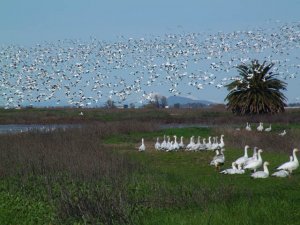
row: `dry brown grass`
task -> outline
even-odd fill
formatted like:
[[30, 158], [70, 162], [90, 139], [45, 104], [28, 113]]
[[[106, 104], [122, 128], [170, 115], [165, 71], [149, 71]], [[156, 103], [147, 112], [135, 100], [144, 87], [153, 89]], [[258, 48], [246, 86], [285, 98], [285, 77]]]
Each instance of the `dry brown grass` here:
[[230, 146], [234, 148], [241, 148], [246, 145], [253, 147], [255, 146], [266, 150], [270, 152], [284, 152], [290, 154], [293, 148], [300, 148], [300, 141], [298, 137], [300, 136], [300, 131], [297, 129], [290, 129], [285, 137], [279, 136], [277, 132], [273, 132], [269, 133], [265, 132], [258, 132], [255, 130], [251, 131], [247, 131], [243, 129], [239, 130], [232, 128], [226, 127], [221, 128], [215, 128], [215, 132], [219, 134], [221, 133], [225, 135], [226, 145]]
[[74, 223], [68, 220], [71, 218], [78, 221], [84, 221], [91, 224], [126, 224], [130, 223], [132, 213], [136, 210], [136, 204], [130, 200], [126, 184], [126, 180], [133, 172], [142, 170], [142, 166], [138, 163], [130, 159], [124, 154], [117, 154], [109, 147], [102, 143], [104, 138], [111, 135], [136, 131], [151, 131], [156, 128], [151, 124], [147, 123], [112, 122], [108, 124], [102, 123], [69, 130], [68, 132], [58, 130], [50, 133], [33, 132], [10, 135], [0, 135], [0, 177], [9, 180], [13, 177], [17, 178], [7, 187], [12, 193], [21, 191], [25, 195], [29, 195], [33, 198], [43, 199], [48, 202], [52, 202], [57, 208], [58, 221], [62, 224]]

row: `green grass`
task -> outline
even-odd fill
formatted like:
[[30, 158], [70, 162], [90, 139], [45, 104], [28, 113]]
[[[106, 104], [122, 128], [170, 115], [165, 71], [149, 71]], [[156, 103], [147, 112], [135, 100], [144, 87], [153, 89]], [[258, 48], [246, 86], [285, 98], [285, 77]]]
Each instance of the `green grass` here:
[[[55, 212], [53, 206], [45, 202], [39, 200], [35, 200], [17, 192], [11, 193], [1, 189], [0, 194], [0, 224], [50, 224], [54, 222]], [[1, 184], [6, 183], [2, 179], [0, 183]]]
[[[157, 199], [158, 195], [166, 201], [171, 199], [172, 205], [161, 203], [147, 210], [141, 221], [141, 224], [156, 224], [161, 221], [159, 224], [255, 224], [261, 223], [268, 224], [298, 224], [296, 219], [300, 214], [298, 210], [300, 203], [299, 177], [300, 173], [296, 172], [291, 179], [280, 179], [271, 177], [264, 180], [251, 180], [249, 171], [243, 175], [225, 175], [217, 173], [208, 163], [213, 154], [208, 152], [194, 153], [175, 153], [153, 152], [150, 153], [140, 153], [134, 156], [141, 162], [148, 166], [151, 175], [150, 180], [145, 186], [145, 191], [146, 199]], [[281, 155], [269, 153], [264, 153], [263, 157], [272, 163], [269, 170], [273, 172], [275, 167], [288, 159], [285, 155]], [[230, 168], [230, 162], [242, 154], [242, 150], [229, 150], [226, 152], [227, 162], [223, 168]]]
[[[92, 224], [121, 224], [125, 223], [136, 224], [190, 224], [243, 224], [299, 224], [300, 212], [300, 170], [296, 171], [291, 178], [272, 178], [256, 180], [250, 178], [250, 171], [242, 175], [227, 175], [219, 174], [209, 163], [215, 153], [210, 151], [198, 152], [159, 152], [154, 150], [154, 145], [157, 136], [162, 140], [163, 135], [171, 135], [184, 136], [185, 143], [189, 142], [189, 137], [193, 135], [204, 137], [211, 135], [221, 135], [213, 128], [188, 127], [190, 128], [175, 128], [159, 130], [151, 132], [134, 132], [129, 130], [125, 132], [109, 136], [103, 142], [116, 154], [125, 155], [141, 167], [129, 170], [118, 181], [103, 179], [99, 176], [93, 179], [72, 178], [68, 173], [64, 176], [57, 172], [49, 174], [43, 170], [43, 175], [23, 176], [22, 174], [3, 177], [0, 181], [0, 224], [85, 224], [85, 222]], [[274, 172], [276, 167], [282, 163], [288, 161], [289, 154], [265, 150], [262, 154], [263, 159], [270, 162], [269, 171]], [[226, 146], [226, 162], [222, 169], [231, 167], [231, 162], [243, 154], [243, 147]], [[71, 135], [64, 145], [72, 145], [70, 155], [78, 154], [80, 160], [76, 163], [76, 168], [81, 166], [82, 150], [73, 151], [79, 144], [70, 140]], [[107, 213], [105, 219], [114, 216], [126, 215], [124, 221], [116, 219], [110, 222], [105, 222], [97, 217], [100, 213]], [[136, 146], [138, 146], [141, 138], [145, 138], [146, 152], [137, 152]], [[283, 128], [298, 129], [297, 125], [276, 124], [274, 130]], [[83, 140], [90, 137], [90, 134], [80, 133]], [[108, 211], [95, 210], [103, 205]], [[87, 173], [93, 173], [93, 169], [82, 167], [87, 169]], [[62, 137], [58, 141], [63, 142], [66, 138]], [[97, 133], [91, 138], [98, 138]], [[55, 141], [55, 137], [49, 134], [51, 138]], [[113, 164], [114, 158], [109, 158]], [[87, 147], [85, 142], [83, 150]], [[35, 136], [37, 141], [40, 136]], [[85, 154], [90, 154], [84, 150]], [[117, 208], [117, 213], [113, 212]]]

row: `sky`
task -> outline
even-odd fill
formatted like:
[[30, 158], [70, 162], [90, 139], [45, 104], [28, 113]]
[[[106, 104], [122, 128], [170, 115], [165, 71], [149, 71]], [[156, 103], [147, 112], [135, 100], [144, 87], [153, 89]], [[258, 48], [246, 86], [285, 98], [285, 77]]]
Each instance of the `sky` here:
[[[291, 23], [300, 21], [300, 0], [294, 0], [285, 1], [279, 0], [185, 0], [181, 1], [175, 0], [153, 0], [149, 1], [135, 0], [118, 1], [114, 0], [53, 0], [49, 1], [41, 0], [0, 0], [0, 46], [15, 45], [29, 46], [44, 42], [54, 42], [65, 39], [80, 39], [87, 40], [92, 37], [101, 40], [114, 41], [121, 37], [132, 38], [148, 37], [170, 33], [191, 33], [195, 32], [214, 33], [220, 31], [227, 32], [250, 29], [258, 27], [266, 27], [270, 24], [279, 23]], [[222, 103], [226, 90], [207, 89], [205, 93], [194, 94], [193, 98], [206, 99]], [[294, 86], [299, 84], [299, 81], [290, 83], [291, 91], [286, 93], [290, 101], [295, 101], [300, 95]], [[163, 95], [169, 94], [161, 90]]]
[[270, 21], [274, 21], [278, 20], [286, 22], [294, 22], [300, 19], [299, 13], [300, 1], [296, 0], [283, 1], [281, 0], [226, 0], [186, 0], [182, 1], [174, 0], [153, 0], [149, 1], [137, 0], [130, 0], [122, 1], [112, 0], [108, 1], [100, 0], [53, 0], [49, 1], [41, 0], [2, 0], [0, 3], [0, 27], [1, 31], [0, 42], [4, 44], [18, 43], [25, 44], [29, 44], [49, 40], [53, 41], [66, 38], [88, 38], [91, 36], [101, 39], [107, 40], [114, 39], [119, 35], [132, 36], [139, 36], [182, 31], [189, 32], [201, 32], [235, 30], [265, 25]]

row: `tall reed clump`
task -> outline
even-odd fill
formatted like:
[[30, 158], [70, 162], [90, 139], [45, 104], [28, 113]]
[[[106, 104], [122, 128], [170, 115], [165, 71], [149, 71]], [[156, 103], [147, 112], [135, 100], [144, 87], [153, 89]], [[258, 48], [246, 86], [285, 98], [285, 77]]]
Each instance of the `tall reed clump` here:
[[78, 129], [70, 129], [65, 132], [60, 130], [48, 133], [34, 132], [0, 136], [0, 176], [8, 181], [7, 190], [12, 193], [19, 192], [24, 195], [47, 202], [55, 206], [58, 223], [70, 223], [81, 222], [95, 224], [112, 224], [116, 223], [121, 224], [130, 223], [131, 217], [137, 206], [131, 200], [126, 187], [126, 181], [128, 176], [133, 173], [142, 169], [138, 163], [130, 159], [124, 154], [116, 154], [113, 150], [103, 145], [103, 139], [109, 135], [137, 131], [151, 131], [155, 129], [154, 125], [147, 123], [142, 123], [112, 122], [114, 123], [101, 124], [89, 126]]

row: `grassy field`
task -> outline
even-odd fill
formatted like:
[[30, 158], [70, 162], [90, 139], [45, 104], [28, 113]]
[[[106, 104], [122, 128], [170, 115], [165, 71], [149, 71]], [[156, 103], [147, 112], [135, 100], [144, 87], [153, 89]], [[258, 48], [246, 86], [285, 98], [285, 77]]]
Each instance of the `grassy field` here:
[[[250, 224], [299, 224], [300, 212], [300, 170], [295, 171], [291, 178], [281, 179], [271, 177], [263, 180], [252, 180], [249, 172], [242, 175], [220, 175], [209, 163], [214, 154], [213, 152], [158, 152], [153, 149], [156, 138], [168, 135], [184, 136], [186, 144], [192, 135], [205, 137], [225, 134], [226, 162], [223, 168], [229, 168], [232, 161], [243, 154], [244, 145], [257, 146], [265, 150], [262, 154], [263, 159], [270, 162], [269, 168], [272, 173], [278, 165], [287, 161], [294, 147], [300, 148], [300, 125], [293, 119], [297, 117], [293, 115], [273, 124], [272, 133], [247, 132], [243, 130], [237, 131], [237, 127], [244, 128], [244, 119], [237, 118], [233, 124], [220, 126], [160, 129], [156, 119], [147, 121], [138, 119], [134, 122], [130, 119], [114, 119], [109, 122], [96, 124], [74, 129], [64, 132], [59, 130], [47, 133], [34, 132], [28, 133], [0, 135], [0, 224]], [[146, 152], [137, 152], [141, 137], [145, 138]], [[283, 129], [287, 129], [288, 133], [284, 138], [277, 135]], [[227, 120], [219, 115], [219, 121]], [[268, 120], [275, 121], [277, 117]]]

